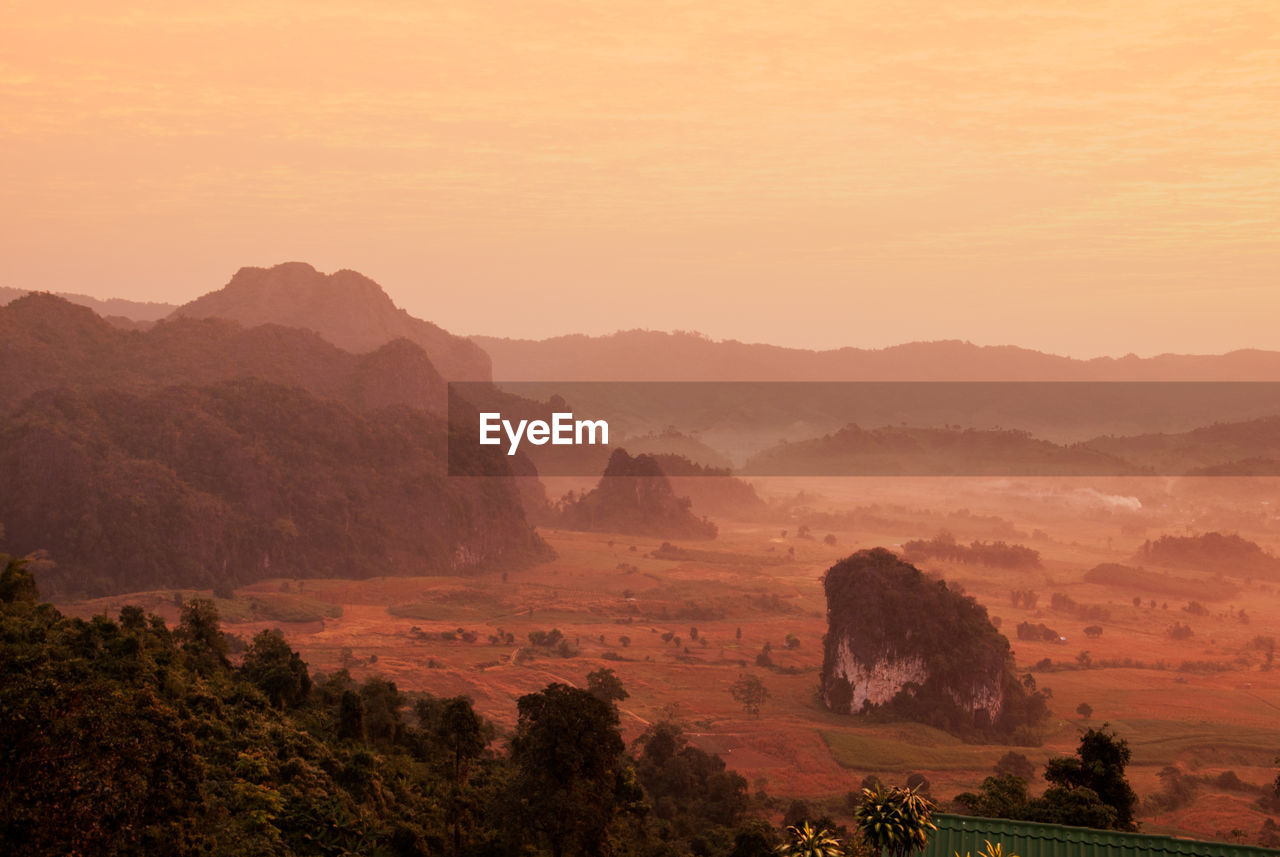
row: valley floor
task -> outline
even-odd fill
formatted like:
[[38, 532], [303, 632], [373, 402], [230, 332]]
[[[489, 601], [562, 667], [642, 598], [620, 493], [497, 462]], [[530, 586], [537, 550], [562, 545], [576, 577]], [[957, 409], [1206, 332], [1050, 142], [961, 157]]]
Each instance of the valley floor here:
[[[718, 540], [682, 545], [702, 552], [695, 561], [653, 558], [662, 540], [618, 535], [543, 531], [559, 557], [535, 567], [456, 577], [278, 580], [247, 586], [219, 604], [225, 630], [246, 639], [261, 628], [279, 627], [318, 673], [345, 667], [356, 677], [383, 674], [404, 690], [472, 696], [478, 709], [504, 729], [513, 726], [516, 698], [556, 680], [583, 686], [588, 671], [614, 668], [631, 696], [622, 703], [624, 735], [631, 741], [656, 719], [678, 717], [699, 747], [720, 754], [759, 791], [782, 799], [805, 798], [847, 822], [844, 797], [871, 773], [893, 783], [920, 772], [939, 800], [976, 787], [1010, 748], [1022, 753], [1040, 768], [1050, 755], [1072, 753], [1082, 728], [1108, 722], [1134, 751], [1129, 776], [1140, 798], [1161, 791], [1160, 771], [1171, 765], [1204, 781], [1194, 802], [1169, 813], [1143, 812], [1143, 830], [1209, 838], [1238, 834], [1253, 842], [1268, 816], [1254, 804], [1275, 777], [1274, 759], [1280, 751], [1280, 671], [1269, 670], [1254, 640], [1280, 628], [1280, 597], [1274, 584], [1203, 571], [1177, 578], [1205, 591], [1202, 600], [1087, 581], [1084, 572], [1102, 562], [1129, 562], [1142, 540], [1179, 528], [1239, 521], [1238, 531], [1273, 551], [1280, 534], [1266, 504], [1255, 497], [1182, 500], [1176, 510], [1151, 499], [1177, 486], [1117, 484], [1105, 490], [1058, 481], [1051, 487], [974, 482], [939, 487], [936, 480], [898, 480], [889, 498], [879, 482], [851, 480], [778, 480], [761, 488], [778, 496], [799, 490], [819, 494], [778, 524], [721, 522]], [[1032, 670], [1039, 687], [1052, 689], [1053, 718], [1040, 748], [969, 745], [934, 729], [910, 723], [875, 724], [826, 712], [817, 695], [826, 619], [820, 576], [837, 560], [858, 549], [926, 538], [945, 528], [961, 540], [1003, 538], [1041, 551], [1042, 569], [1006, 570], [924, 561], [920, 567], [958, 583], [985, 605], [1014, 645], [1019, 670]], [[134, 602], [176, 620], [175, 593], [161, 591], [58, 606], [82, 616]], [[743, 674], [759, 675], [770, 694], [758, 717], [745, 713], [728, 689]], [[1109, 618], [1094, 622], [1051, 606], [1053, 593], [1106, 610]], [[1013, 628], [1023, 621], [1047, 624], [1067, 640], [1056, 642], [1018, 640]], [[568, 656], [529, 643], [530, 632], [560, 630], [572, 650]], [[798, 524], [816, 510], [829, 525], [797, 538]], [[1014, 589], [1038, 592], [1035, 607], [1011, 604]], [[1194, 636], [1176, 641], [1166, 632], [1176, 621], [1191, 625]], [[1231, 790], [1211, 781], [1229, 770], [1246, 785]], [[1183, 609], [1190, 600], [1201, 600], [1208, 614], [1192, 616]], [[1116, 499], [1141, 496], [1144, 515]], [[1101, 624], [1102, 636], [1086, 639], [1083, 628]], [[767, 643], [772, 667], [756, 665]], [[1093, 708], [1088, 720], [1076, 712], [1082, 702]]]

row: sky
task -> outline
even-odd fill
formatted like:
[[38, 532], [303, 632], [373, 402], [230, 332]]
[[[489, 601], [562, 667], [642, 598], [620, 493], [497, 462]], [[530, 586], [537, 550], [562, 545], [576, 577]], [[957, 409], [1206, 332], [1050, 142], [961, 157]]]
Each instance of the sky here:
[[1280, 10], [1274, 0], [930, 2], [661, 2], [502, 2], [82, 2], [6, 0], [0, 49], [0, 285], [179, 303], [223, 286], [240, 266], [304, 260], [327, 272], [350, 267], [376, 279], [398, 304], [457, 333], [536, 338], [642, 327], [812, 348], [875, 347], [934, 338], [1017, 345], [1076, 356], [1280, 349]]

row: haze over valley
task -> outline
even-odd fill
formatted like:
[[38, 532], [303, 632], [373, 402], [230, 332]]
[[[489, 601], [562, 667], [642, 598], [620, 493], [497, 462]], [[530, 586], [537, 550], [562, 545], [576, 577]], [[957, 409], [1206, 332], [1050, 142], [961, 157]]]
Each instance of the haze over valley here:
[[[1147, 832], [1270, 842], [1272, 760], [1280, 743], [1272, 629], [1280, 619], [1280, 512], [1275, 505], [1280, 419], [1263, 399], [1232, 399], [1210, 384], [1181, 406], [1178, 429], [1057, 442], [983, 424], [995, 411], [972, 408], [968, 427], [941, 402], [936, 425], [866, 424], [774, 443], [740, 466], [721, 435], [634, 424], [569, 476], [556, 459], [467, 446], [466, 431], [482, 408], [543, 417], [566, 405], [504, 381], [701, 381], [825, 381], [1280, 382], [1280, 356], [1269, 352], [1093, 361], [951, 342], [823, 353], [649, 332], [520, 343], [458, 336], [400, 310], [370, 278], [291, 264], [240, 270], [227, 285], [155, 319], [151, 307], [24, 293], [0, 308], [0, 516], [4, 552], [21, 558], [42, 598], [101, 632], [133, 605], [190, 635], [193, 603], [215, 612], [231, 664], [257, 662], [265, 633], [277, 628], [334, 705], [351, 692], [371, 714], [377, 681], [416, 701], [467, 696], [501, 735], [521, 728], [516, 701], [554, 683], [585, 688], [608, 670], [627, 694], [612, 701], [627, 744], [675, 723], [687, 744], [741, 778], [740, 807], [722, 817], [728, 843], [747, 818], [844, 817], [846, 795], [865, 779], [922, 781], [944, 809], [991, 811], [983, 781], [1013, 753], [1034, 768], [1075, 751], [1081, 729], [1106, 724], [1130, 746], [1135, 817]], [[1033, 777], [1020, 818], [1071, 821]], [[872, 626], [840, 586], [882, 593]], [[446, 461], [466, 449], [469, 476], [449, 476]], [[947, 637], [973, 656], [943, 658], [936, 640]], [[1221, 420], [1205, 402], [1256, 408]], [[1076, 421], [1077, 431], [1121, 418], [1101, 412]], [[405, 730], [427, 722], [429, 706], [404, 717]], [[831, 476], [855, 458], [864, 476]], [[1015, 460], [1023, 471], [985, 473]]]

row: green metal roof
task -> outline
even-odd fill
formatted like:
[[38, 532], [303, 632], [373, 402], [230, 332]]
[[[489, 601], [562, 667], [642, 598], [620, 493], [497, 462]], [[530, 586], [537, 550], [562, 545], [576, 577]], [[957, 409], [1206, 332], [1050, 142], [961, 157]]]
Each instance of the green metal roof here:
[[999, 819], [993, 819], [937, 813], [932, 817], [938, 828], [921, 854], [925, 857], [951, 857], [968, 854], [977, 855], [985, 849], [985, 841], [1001, 845], [1006, 855], [1015, 854], [1021, 857], [1167, 857], [1174, 854], [1183, 857], [1276, 857], [1280, 851], [1258, 847], [1183, 839], [1154, 835], [1097, 830], [1086, 828]]

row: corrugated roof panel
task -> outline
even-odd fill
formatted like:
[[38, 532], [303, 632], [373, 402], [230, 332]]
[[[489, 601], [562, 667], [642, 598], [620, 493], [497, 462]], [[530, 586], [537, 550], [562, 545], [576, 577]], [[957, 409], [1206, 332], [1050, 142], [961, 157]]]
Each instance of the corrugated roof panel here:
[[1006, 855], [1015, 854], [1021, 857], [1175, 857], [1278, 857], [1280, 851], [1256, 847], [1143, 834], [1093, 830], [1086, 828], [998, 819], [970, 817], [939, 813], [933, 817], [938, 829], [922, 853], [923, 857], [951, 857], [968, 854], [976, 855], [984, 849], [986, 841], [1001, 844]]

